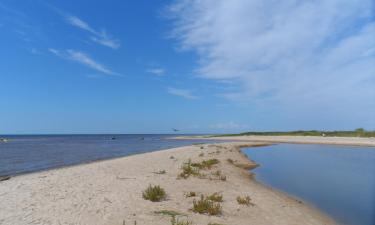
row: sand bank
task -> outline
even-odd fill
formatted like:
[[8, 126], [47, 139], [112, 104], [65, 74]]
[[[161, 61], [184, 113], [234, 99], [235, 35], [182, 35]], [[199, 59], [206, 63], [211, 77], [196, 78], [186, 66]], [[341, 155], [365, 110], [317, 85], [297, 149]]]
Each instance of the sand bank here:
[[[224, 143], [197, 145], [177, 148], [98, 162], [14, 177], [9, 180], [0, 182], [0, 225], [46, 224], [119, 225], [126, 224], [133, 225], [135, 220], [137, 225], [170, 225], [170, 216], [155, 214], [159, 210], [172, 210], [187, 215], [180, 218], [191, 220], [194, 225], [206, 225], [210, 222], [227, 225], [301, 225], [336, 224], [332, 219], [307, 204], [258, 183], [247, 170], [238, 167], [226, 159], [231, 159], [237, 164], [256, 165], [243, 155], [239, 149], [239, 143]], [[210, 216], [195, 213], [191, 211], [194, 197], [187, 198], [185, 194], [192, 191], [201, 194], [210, 194], [217, 192], [223, 194], [222, 215], [218, 216]], [[183, 163], [190, 159], [194, 162], [205, 160], [215, 158], [221, 161], [209, 170], [203, 171], [207, 176], [206, 178], [190, 177], [186, 179], [177, 179]], [[166, 190], [167, 197], [166, 201], [156, 202], [147, 201], [142, 198], [142, 192], [150, 184], [159, 185]], [[250, 196], [253, 206], [239, 205], [236, 200], [237, 196], [246, 196]], [[211, 173], [218, 170], [226, 177], [225, 181], [215, 178]], [[156, 174], [161, 170], [165, 170], [166, 174]], [[245, 143], [250, 146], [255, 143]]]
[[260, 136], [256, 135], [256, 136], [249, 135], [247, 136], [224, 136], [220, 137], [206, 136], [184, 136], [174, 137], [174, 139], [205, 139], [227, 141], [247, 141], [258, 142], [281, 143], [285, 143], [306, 144], [324, 144], [341, 145], [356, 146], [375, 147], [375, 138], [346, 137], [329, 137], [307, 136]]

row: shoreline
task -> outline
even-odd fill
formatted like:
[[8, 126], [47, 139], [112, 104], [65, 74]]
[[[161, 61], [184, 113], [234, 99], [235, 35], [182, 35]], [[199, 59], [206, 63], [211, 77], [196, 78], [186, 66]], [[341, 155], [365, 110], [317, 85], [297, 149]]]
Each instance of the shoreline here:
[[[253, 177], [253, 173], [227, 162], [228, 157], [239, 164], [255, 167], [256, 163], [244, 155], [241, 150], [242, 147], [254, 147], [269, 143], [249, 142], [235, 142], [233, 143], [202, 144], [169, 149], [105, 160], [16, 176], [9, 180], [0, 183], [0, 224], [27, 224], [31, 223], [62, 224], [124, 224], [133, 224], [136, 220], [138, 224], [163, 225], [170, 224], [170, 216], [156, 215], [153, 211], [164, 210], [172, 210], [183, 213], [196, 225], [206, 225], [210, 222], [228, 225], [232, 224], [238, 225], [251, 223], [260, 225], [279, 224], [337, 224], [334, 220], [311, 205], [256, 181]], [[220, 216], [209, 216], [191, 212], [193, 198], [186, 198], [184, 194], [191, 191], [207, 195], [216, 192], [223, 194], [224, 201], [222, 205], [224, 213]], [[181, 170], [181, 165], [189, 159], [196, 162], [214, 158], [221, 162], [213, 167], [212, 171], [221, 171], [226, 177], [226, 181], [211, 179], [210, 171], [202, 171], [209, 175], [210, 179], [204, 179], [193, 177], [186, 179], [176, 179]], [[168, 197], [166, 201], [154, 203], [143, 199], [142, 192], [149, 184], [160, 185], [166, 190]], [[236, 201], [236, 196], [242, 196], [246, 194], [250, 196], [254, 206], [240, 206]], [[165, 170], [167, 174], [154, 174], [161, 170]]]
[[176, 136], [171, 139], [184, 140], [190, 140], [194, 139], [226, 141], [233, 141], [256, 142], [280, 143], [303, 144], [316, 144], [333, 145], [350, 146], [371, 147], [375, 147], [375, 138], [348, 137], [328, 137], [306, 136], [269, 136], [247, 135], [249, 136], [243, 135], [245, 136], [216, 136], [218, 137], [212, 136]]

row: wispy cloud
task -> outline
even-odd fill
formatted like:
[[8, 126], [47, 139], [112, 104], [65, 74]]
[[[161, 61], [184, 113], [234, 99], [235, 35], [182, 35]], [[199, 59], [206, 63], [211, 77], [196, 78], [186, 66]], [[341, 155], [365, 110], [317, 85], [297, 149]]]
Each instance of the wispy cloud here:
[[181, 89], [170, 87], [167, 88], [167, 93], [188, 99], [197, 99], [198, 97], [191, 92], [193, 91], [186, 89]]
[[161, 76], [165, 74], [165, 69], [158, 67], [154, 68], [151, 68], [146, 70], [146, 72], [159, 76]]
[[236, 0], [232, 1], [222, 0], [175, 0], [169, 10], [175, 23], [173, 32], [173, 36], [178, 42], [181, 49], [195, 51], [199, 56], [197, 72], [199, 76], [217, 81], [231, 81], [240, 87], [234, 92], [221, 93], [223, 96], [232, 100], [251, 103], [272, 101], [272, 104], [299, 106], [303, 107], [307, 104], [314, 107], [322, 108], [326, 106], [350, 110], [350, 108], [369, 108], [368, 117], [374, 114], [375, 104], [374, 78], [375, 70], [375, 52], [370, 50], [375, 46], [374, 0], [310, 0], [300, 1], [290, 0], [278, 1], [252, 0]]
[[47, 49], [52, 53], [57, 56], [65, 59], [72, 60], [88, 67], [97, 71], [108, 75], [112, 75], [121, 76], [121, 75], [109, 69], [105, 66], [97, 62], [88, 55], [82, 52], [70, 49], [62, 51], [52, 48]]
[[112, 38], [105, 30], [98, 31], [91, 27], [88, 23], [77, 17], [69, 14], [65, 16], [66, 20], [69, 24], [78, 28], [86, 31], [94, 35], [90, 37], [91, 41], [92, 41], [101, 45], [114, 49], [118, 49], [121, 45], [119, 40], [117, 39]]

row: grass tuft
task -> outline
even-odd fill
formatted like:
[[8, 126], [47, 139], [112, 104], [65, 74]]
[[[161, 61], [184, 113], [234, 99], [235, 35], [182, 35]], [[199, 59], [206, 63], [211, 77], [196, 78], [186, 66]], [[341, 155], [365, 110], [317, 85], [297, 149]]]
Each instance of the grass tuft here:
[[242, 205], [251, 206], [249, 205], [253, 205], [255, 204], [251, 203], [251, 198], [248, 196], [243, 197], [239, 196], [238, 196], [236, 200], [237, 200], [238, 204]]
[[215, 202], [223, 202], [223, 198], [222, 194], [220, 194], [216, 192], [214, 193], [213, 194], [206, 197], [207, 199], [212, 201]]
[[184, 163], [182, 167], [182, 171], [179, 175], [180, 178], [182, 178], [186, 179], [191, 176], [198, 176], [199, 174], [199, 169], [196, 168], [192, 166], [191, 160], [187, 161], [189, 162]]
[[166, 196], [166, 194], [165, 190], [158, 185], [156, 186], [149, 185], [149, 186], [142, 194], [144, 199], [149, 200], [153, 202], [157, 202], [160, 201], [165, 200]]
[[219, 160], [214, 158], [214, 159], [203, 160], [202, 162], [198, 163], [191, 163], [192, 168], [193, 167], [196, 167], [200, 169], [209, 169], [214, 165], [219, 163]]
[[201, 214], [216, 215], [220, 215], [222, 212], [222, 208], [220, 204], [221, 203], [216, 203], [208, 198], [209, 197], [204, 197], [202, 194], [200, 200], [193, 200], [193, 207], [192, 211]]

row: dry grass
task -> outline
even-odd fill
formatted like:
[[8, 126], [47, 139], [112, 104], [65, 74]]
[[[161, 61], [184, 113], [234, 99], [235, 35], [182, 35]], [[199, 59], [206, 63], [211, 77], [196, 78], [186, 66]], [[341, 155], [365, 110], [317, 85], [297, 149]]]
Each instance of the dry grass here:
[[243, 197], [239, 196], [238, 196], [236, 200], [237, 200], [238, 204], [242, 205], [251, 206], [249, 205], [253, 205], [255, 204], [251, 203], [251, 198], [248, 196]]

